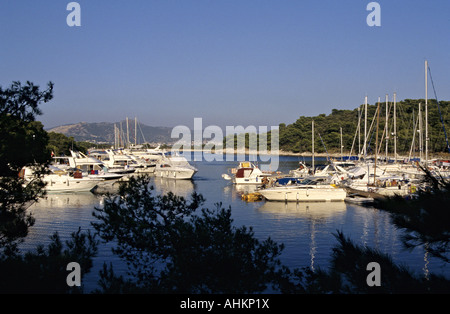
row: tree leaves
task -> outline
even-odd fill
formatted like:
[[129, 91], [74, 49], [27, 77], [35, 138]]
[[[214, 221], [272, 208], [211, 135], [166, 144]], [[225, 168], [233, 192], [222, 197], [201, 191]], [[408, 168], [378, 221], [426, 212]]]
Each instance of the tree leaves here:
[[112, 270], [104, 269], [101, 284], [110, 292], [113, 286], [123, 292], [125, 287], [134, 291], [141, 291], [165, 293], [249, 293], [262, 292], [271, 284], [275, 284], [280, 265], [278, 258], [283, 248], [270, 239], [261, 242], [254, 237], [253, 230], [244, 226], [239, 228], [235, 227], [231, 218], [231, 209], [224, 209], [219, 203], [214, 210], [206, 209], [198, 210], [204, 200], [202, 196], [194, 193], [189, 201], [171, 193], [153, 196], [153, 190], [147, 177], [132, 178], [121, 187], [117, 196], [108, 196], [105, 200], [103, 208], [97, 208], [94, 214], [101, 222], [92, 224], [105, 241], [114, 241], [117, 246], [113, 251], [129, 263], [132, 279], [127, 281], [112, 275]]

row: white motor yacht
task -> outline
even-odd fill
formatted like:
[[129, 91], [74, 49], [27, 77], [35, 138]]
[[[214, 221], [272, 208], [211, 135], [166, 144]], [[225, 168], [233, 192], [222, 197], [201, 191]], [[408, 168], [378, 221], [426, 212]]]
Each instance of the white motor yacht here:
[[136, 173], [154, 173], [156, 166], [156, 162], [151, 161], [142, 156], [138, 155], [130, 154], [128, 156], [132, 158], [136, 163], [134, 166]]
[[231, 171], [232, 175], [226, 174], [222, 174], [222, 178], [226, 180], [231, 180], [235, 184], [242, 184], [240, 185], [249, 184], [261, 185], [264, 183], [263, 179], [272, 176], [272, 173], [265, 172], [261, 171], [258, 167], [249, 161], [240, 162], [237, 168], [232, 168]]
[[166, 156], [168, 155], [163, 155], [161, 159], [156, 163], [155, 172], [155, 177], [160, 177], [174, 179], [190, 179], [198, 172], [197, 168], [193, 167], [187, 160], [184, 156], [172, 155]]
[[117, 153], [112, 150], [106, 150], [109, 158], [104, 160], [103, 160], [109, 172], [119, 174], [128, 174], [136, 172], [136, 168], [137, 162], [129, 156], [120, 152]]
[[308, 176], [309, 174], [310, 176], [310, 171], [309, 169], [304, 163], [300, 162], [298, 168], [289, 171], [289, 173], [291, 176], [299, 178]]
[[[98, 179], [86, 177], [82, 175], [81, 171], [77, 171], [73, 173], [63, 170], [53, 166], [49, 167], [51, 173], [43, 175], [43, 180], [46, 184], [45, 189], [48, 192], [85, 192], [92, 191], [96, 188], [98, 184], [105, 180], [98, 178]], [[23, 172], [24, 177], [26, 181], [30, 181], [34, 178], [33, 173], [33, 169], [26, 167]]]
[[344, 189], [328, 183], [320, 183], [312, 177], [305, 179], [298, 184], [293, 185], [279, 186], [264, 189], [258, 192], [267, 200], [272, 201], [304, 202], [339, 201], [344, 201], [347, 195], [346, 191]]
[[58, 168], [68, 171], [70, 170], [74, 171], [77, 169], [81, 171], [84, 176], [90, 177], [96, 179], [103, 179], [106, 181], [117, 180], [121, 178], [124, 174], [113, 173], [109, 173], [104, 163], [100, 160], [96, 158], [91, 156], [87, 156], [81, 152], [77, 152], [71, 151], [71, 156], [54, 156], [52, 164]]
[[375, 193], [385, 196], [396, 196], [394, 195], [403, 196], [409, 195], [415, 193], [417, 188], [417, 184], [404, 176], [377, 176], [375, 182], [373, 182], [373, 176], [371, 179], [371, 183], [367, 183], [367, 180], [354, 180], [349, 184], [347, 186], [352, 189], [358, 191], [366, 192]]

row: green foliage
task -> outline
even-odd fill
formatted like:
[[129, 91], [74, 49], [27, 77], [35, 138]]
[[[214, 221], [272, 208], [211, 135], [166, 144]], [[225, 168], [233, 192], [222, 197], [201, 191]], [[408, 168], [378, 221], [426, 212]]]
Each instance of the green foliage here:
[[110, 148], [112, 145], [104, 144], [95, 144], [88, 142], [79, 141], [75, 141], [73, 137], [69, 137], [61, 133], [52, 132], [48, 132], [49, 139], [47, 149], [52, 152], [57, 156], [64, 155], [69, 156], [71, 155], [70, 150], [77, 151], [84, 153], [86, 153], [89, 149], [93, 147], [102, 148]]
[[[13, 82], [10, 88], [4, 89], [0, 87], [0, 127], [2, 131], [0, 135], [0, 252], [12, 253], [16, 251], [18, 243], [27, 235], [28, 229], [34, 223], [34, 219], [26, 211], [27, 206], [43, 194], [43, 184], [39, 177], [43, 172], [42, 164], [46, 164], [50, 156], [46, 149], [48, 138], [40, 122], [35, 121], [35, 115], [42, 113], [37, 106], [42, 102], [46, 102], [52, 99], [53, 84], [49, 82], [47, 91], [40, 92], [39, 87], [28, 81], [24, 86], [19, 82]], [[32, 166], [36, 171], [34, 180], [26, 186], [23, 179], [18, 177], [19, 170], [25, 166]]]
[[121, 186], [118, 196], [110, 196], [105, 199], [103, 208], [97, 208], [94, 214], [101, 222], [92, 224], [105, 241], [115, 241], [118, 245], [113, 251], [128, 262], [132, 279], [125, 279], [115, 276], [112, 270], [105, 267], [102, 273], [101, 285], [104, 292], [117, 292], [198, 293], [251, 293], [264, 291], [270, 283], [274, 283], [281, 262], [277, 259], [284, 247], [273, 242], [270, 238], [262, 242], [256, 239], [251, 228], [232, 226], [231, 209], [222, 209], [219, 203], [215, 210], [202, 209], [200, 213], [195, 212], [203, 202], [202, 196], [194, 193], [190, 202], [171, 193], [163, 196], [153, 196], [153, 189], [149, 184], [149, 179], [145, 177], [131, 178], [128, 184]]
[[[47, 133], [40, 122], [35, 121], [35, 115], [41, 114], [38, 104], [52, 100], [53, 94], [53, 84], [49, 82], [47, 91], [41, 92], [37, 86], [30, 82], [23, 86], [20, 82], [13, 82], [12, 86], [4, 90], [0, 86], [0, 127], [2, 131], [0, 135], [0, 293], [60, 293], [81, 291], [77, 289], [70, 289], [66, 283], [67, 272], [66, 267], [69, 262], [76, 261], [82, 266], [82, 273], [88, 272], [92, 265], [92, 257], [96, 252], [96, 243], [92, 235], [78, 232], [72, 235], [72, 240], [67, 242], [67, 249], [64, 250], [57, 234], [52, 237], [52, 242], [46, 250], [40, 245], [35, 252], [29, 252], [21, 256], [18, 247], [28, 233], [29, 228], [33, 225], [35, 221], [31, 214], [27, 212], [27, 208], [45, 194], [44, 184], [41, 178], [49, 161], [50, 153], [47, 149], [48, 137]], [[31, 167], [34, 171], [34, 178], [29, 182], [18, 176], [20, 169], [26, 166]]]
[[390, 213], [393, 222], [399, 229], [404, 231], [402, 238], [405, 248], [410, 249], [421, 246], [426, 246], [428, 251], [434, 256], [449, 264], [450, 260], [448, 254], [450, 246], [450, 212], [447, 207], [450, 201], [450, 181], [440, 177], [436, 177], [430, 173], [428, 169], [422, 168], [425, 174], [424, 181], [426, 188], [418, 190], [418, 197], [410, 199], [406, 199], [399, 197], [394, 197], [381, 202], [378, 207]]
[[40, 197], [44, 195], [45, 191], [43, 190], [44, 184], [40, 179], [37, 170], [34, 181], [26, 185], [23, 179], [19, 178], [4, 177], [0, 179], [0, 256], [3, 251], [6, 255], [17, 251], [17, 247], [23, 240], [28, 233], [28, 228], [32, 226], [35, 221], [31, 214], [27, 210], [29, 204], [35, 201]]
[[[343, 232], [338, 232], [335, 236], [338, 241], [338, 245], [334, 248], [331, 261], [331, 265], [328, 272], [320, 270], [311, 275], [308, 287], [310, 292], [349, 294], [386, 293], [394, 294], [415, 293], [448, 293], [450, 286], [450, 281], [442, 276], [438, 276], [431, 274], [428, 279], [423, 276], [416, 276], [404, 266], [398, 265], [394, 263], [391, 257], [376, 250], [366, 247], [356, 245], [349, 239], [344, 237]], [[381, 272], [380, 286], [369, 286], [367, 283], [367, 277], [370, 273], [367, 269], [367, 264], [374, 262], [379, 263]]]
[[51, 243], [45, 248], [41, 245], [38, 246], [35, 252], [28, 252], [23, 255], [17, 254], [0, 255], [0, 293], [59, 293], [82, 293], [82, 287], [71, 287], [67, 285], [66, 280], [68, 273], [66, 268], [69, 263], [75, 261], [80, 264], [81, 278], [92, 269], [92, 258], [97, 252], [98, 243], [90, 232], [83, 233], [80, 228], [77, 232], [72, 233], [71, 239], [67, 241], [65, 250], [57, 232], [51, 236]]
[[[390, 256], [373, 249], [356, 245], [349, 239], [344, 237], [343, 233], [338, 231], [335, 236], [339, 243], [333, 248], [331, 263], [328, 271], [322, 270], [312, 271], [305, 268], [303, 272], [295, 271], [287, 271], [281, 288], [284, 293], [335, 293], [342, 294], [385, 293], [395, 294], [414, 293], [448, 293], [450, 289], [450, 280], [444, 276], [431, 273], [427, 276], [415, 274], [405, 266], [395, 264]], [[388, 212], [395, 226], [404, 232], [400, 237], [406, 249], [412, 249], [424, 246], [431, 255], [449, 264], [450, 222], [450, 214], [448, 210], [450, 187], [450, 182], [442, 178], [437, 178], [424, 168], [425, 175], [424, 180], [428, 188], [420, 190], [416, 198], [406, 199], [399, 196], [380, 200], [377, 207]], [[369, 273], [366, 267], [371, 261], [380, 264], [381, 274], [380, 286], [367, 286], [366, 279]]]
[[70, 156], [70, 150], [74, 148], [74, 142], [75, 142], [73, 137], [68, 137], [62, 133], [50, 132], [49, 131], [48, 136], [49, 136], [48, 149], [52, 152], [57, 156], [62, 155], [66, 155]]
[[[315, 152], [321, 153], [325, 152], [325, 147], [328, 152], [340, 153], [340, 128], [342, 128], [342, 140], [344, 148], [344, 153], [348, 154], [353, 146], [353, 155], [358, 152], [358, 139], [356, 134], [358, 123], [358, 110], [343, 110], [333, 109], [331, 114], [327, 115], [323, 114], [313, 117], [302, 116], [290, 125], [280, 124], [280, 149], [285, 151], [300, 152], [311, 152], [312, 142], [311, 123], [314, 119], [315, 127]], [[414, 130], [418, 116], [419, 103], [421, 103], [423, 125], [425, 125], [425, 100], [421, 99], [416, 100], [406, 99], [396, 103], [397, 123], [397, 153], [409, 152], [413, 138]], [[447, 152], [445, 137], [436, 101], [432, 99], [428, 100], [429, 152]], [[368, 136], [369, 145], [369, 151], [374, 153], [375, 146], [376, 116], [377, 104], [368, 105], [368, 123], [367, 130], [369, 130], [371, 123], [375, 119], [372, 131]], [[386, 103], [381, 102], [380, 107], [379, 134], [379, 146], [382, 142], [383, 152], [385, 147], [384, 136]], [[393, 130], [393, 103], [388, 101], [388, 109], [389, 145], [388, 150], [392, 153], [394, 149], [392, 136]], [[450, 127], [450, 101], [440, 101], [439, 103], [447, 131]], [[361, 108], [361, 146], [364, 141], [364, 115], [363, 108]], [[416, 133], [414, 151], [418, 151], [418, 141]], [[321, 143], [320, 136], [325, 143]]]
[[[446, 277], [430, 274], [426, 277], [415, 274], [406, 267], [395, 263], [390, 256], [373, 249], [356, 245], [339, 231], [335, 236], [338, 242], [333, 249], [330, 267], [326, 270], [319, 269], [314, 271], [308, 268], [290, 269], [282, 264], [278, 258], [284, 248], [269, 239], [262, 242], [255, 239], [251, 228], [233, 226], [230, 209], [224, 209], [218, 204], [216, 210], [198, 209], [203, 201], [202, 196], [193, 193], [191, 203], [170, 193], [163, 196], [152, 196], [153, 189], [148, 178], [141, 177], [121, 186], [118, 196], [110, 196], [105, 199], [104, 207], [93, 213], [101, 222], [92, 224], [103, 239], [117, 244], [113, 251], [128, 263], [131, 277], [116, 276], [112, 267], [105, 264], [101, 274], [99, 293], [262, 293], [271, 285], [273, 290], [285, 293], [322, 293], [351, 294], [384, 293], [396, 294], [407, 293], [448, 293], [450, 282]], [[418, 212], [414, 210], [400, 221], [408, 223], [417, 219], [415, 232], [419, 239], [428, 241], [430, 246], [439, 245], [435, 252], [444, 255], [448, 250], [448, 219], [446, 211], [429, 211], [434, 219], [421, 220]], [[367, 283], [367, 264], [377, 262], [381, 268], [381, 286], [370, 287]], [[437, 220], [443, 219], [437, 226], [437, 230], [425, 232]], [[435, 237], [436, 243], [430, 236], [431, 232]], [[404, 216], [406, 207], [400, 210]], [[445, 203], [448, 198], [440, 200]]]
[[53, 84], [49, 82], [47, 91], [40, 91], [39, 87], [30, 82], [23, 86], [20, 82], [13, 82], [10, 88], [4, 89], [0, 86], [0, 130], [2, 130], [0, 137], [0, 177], [9, 176], [15, 176], [22, 167], [29, 164], [38, 163], [46, 163], [51, 155], [45, 150], [48, 140], [47, 134], [43, 129], [43, 125], [39, 122], [35, 122], [35, 115], [42, 114], [38, 106], [41, 102], [47, 102], [51, 100], [53, 96]]
[[225, 137], [224, 137], [221, 148], [248, 149], [252, 151], [256, 151], [265, 150], [270, 151], [272, 148], [272, 133], [270, 130], [269, 132], [260, 134], [258, 133], [249, 133], [231, 134]]

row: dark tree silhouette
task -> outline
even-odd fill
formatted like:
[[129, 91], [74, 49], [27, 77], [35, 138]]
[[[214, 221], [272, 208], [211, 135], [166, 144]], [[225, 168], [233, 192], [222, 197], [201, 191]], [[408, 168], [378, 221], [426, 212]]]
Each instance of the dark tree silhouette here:
[[[39, 87], [28, 81], [24, 86], [19, 82], [13, 82], [10, 88], [4, 89], [0, 87], [0, 244], [0, 293], [55, 293], [80, 292], [81, 288], [69, 287], [66, 282], [67, 270], [67, 264], [71, 262], [78, 262], [81, 267], [81, 275], [88, 273], [92, 265], [92, 258], [97, 252], [97, 243], [94, 236], [89, 233], [75, 232], [64, 249], [58, 234], [54, 234], [47, 249], [40, 245], [35, 252], [28, 252], [22, 255], [17, 247], [27, 235], [29, 229], [35, 221], [31, 214], [27, 212], [27, 208], [45, 194], [45, 185], [41, 179], [51, 156], [47, 149], [48, 137], [41, 123], [35, 120], [35, 116], [41, 114], [39, 104], [50, 101], [53, 97], [53, 83], [49, 82], [47, 90], [41, 91]], [[25, 166], [31, 167], [34, 171], [34, 178], [31, 182], [27, 182], [17, 174]]]
[[[34, 219], [25, 212], [30, 203], [37, 200], [44, 193], [43, 184], [40, 178], [44, 167], [48, 162], [50, 156], [45, 148], [49, 139], [40, 122], [35, 121], [35, 115], [42, 113], [38, 107], [39, 103], [51, 101], [53, 94], [53, 83], [48, 83], [48, 90], [41, 92], [39, 87], [28, 81], [24, 87], [20, 82], [13, 82], [10, 88], [4, 89], [0, 87], [0, 211], [0, 251], [13, 252], [16, 248], [18, 243], [27, 235], [28, 229], [34, 223]], [[32, 183], [26, 186], [23, 179], [18, 177], [19, 170], [25, 166], [33, 166], [36, 171], [36, 176]]]
[[104, 292], [144, 292], [167, 293], [252, 293], [265, 291], [271, 285], [275, 284], [282, 269], [279, 259], [283, 246], [275, 243], [270, 238], [262, 242], [255, 238], [252, 229], [244, 226], [239, 228], [235, 227], [231, 218], [231, 209], [223, 209], [219, 203], [215, 210], [204, 209], [198, 210], [203, 202], [203, 196], [194, 193], [190, 201], [170, 193], [163, 196], [155, 196], [148, 177], [130, 178], [128, 184], [122, 185], [117, 196], [108, 196], [105, 200], [103, 208], [96, 208], [94, 214], [101, 222], [92, 224], [105, 241], [113, 241], [117, 244], [113, 252], [128, 262], [132, 278], [126, 279], [115, 276], [113, 270], [105, 265], [101, 283]]
[[420, 246], [426, 246], [428, 251], [431, 254], [449, 264], [450, 228], [450, 212], [449, 208], [450, 200], [450, 181], [437, 174], [433, 174], [427, 168], [421, 167], [424, 172], [422, 185], [424, 188], [418, 190], [418, 196], [410, 199], [405, 199], [401, 197], [393, 197], [385, 201], [379, 203], [379, 208], [390, 213], [394, 224], [400, 229], [403, 230], [402, 241], [405, 247], [409, 249], [413, 249]]

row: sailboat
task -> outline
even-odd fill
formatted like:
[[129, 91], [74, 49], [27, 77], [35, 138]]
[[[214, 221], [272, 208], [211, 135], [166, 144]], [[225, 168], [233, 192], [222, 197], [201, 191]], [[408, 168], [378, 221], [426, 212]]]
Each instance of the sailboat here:
[[[311, 175], [302, 180], [298, 180], [293, 184], [290, 185], [276, 186], [264, 189], [258, 192], [267, 200], [272, 201], [299, 202], [313, 202], [336, 201], [344, 201], [347, 195], [346, 190], [331, 183], [332, 176]], [[314, 169], [314, 121], [312, 121], [312, 169]]]

